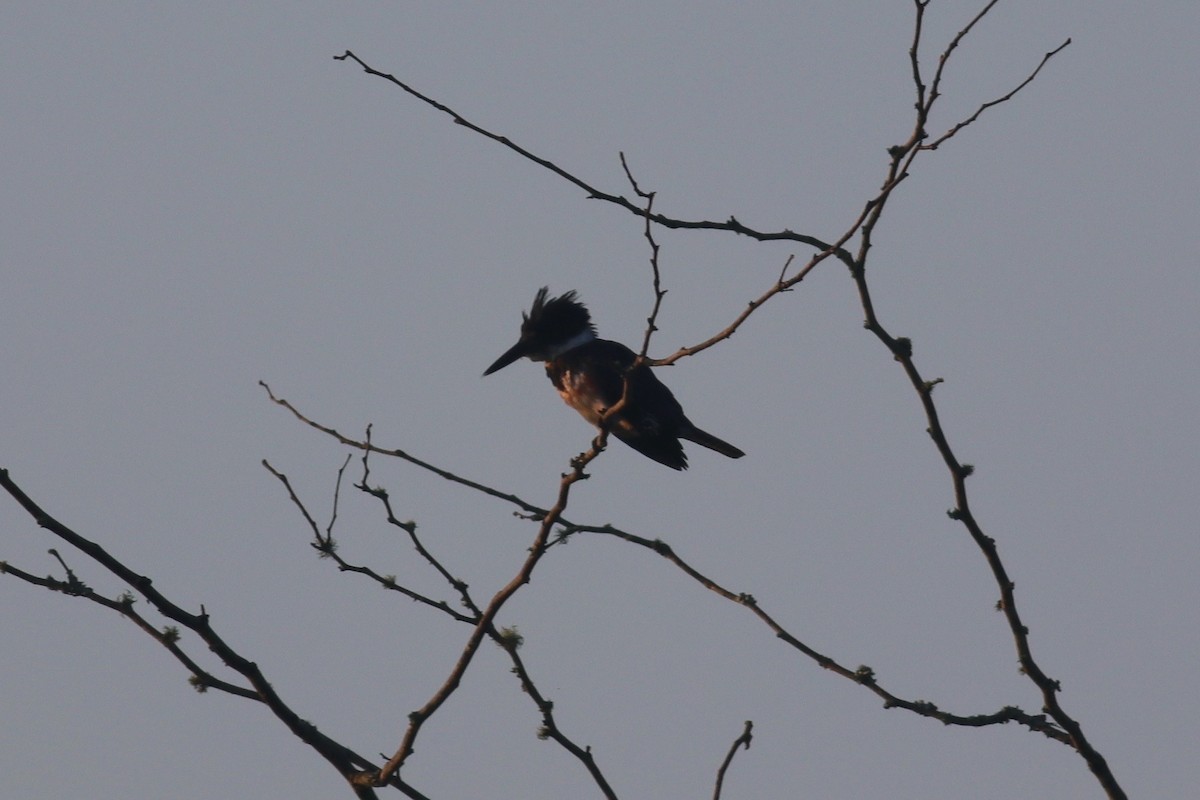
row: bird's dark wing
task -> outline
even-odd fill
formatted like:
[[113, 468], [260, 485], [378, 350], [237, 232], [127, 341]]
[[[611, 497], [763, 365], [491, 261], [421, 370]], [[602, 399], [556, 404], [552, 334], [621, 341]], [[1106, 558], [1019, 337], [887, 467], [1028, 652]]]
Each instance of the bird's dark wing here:
[[[629, 374], [629, 399], [624, 409], [613, 421], [611, 433], [629, 446], [646, 456], [673, 469], [687, 469], [687, 460], [678, 436], [679, 425], [687, 422], [682, 409], [668, 388], [661, 383], [649, 367], [642, 365]], [[616, 406], [624, 391], [625, 372], [636, 359], [636, 354], [621, 343], [598, 339], [578, 349], [578, 356], [604, 368], [587, 370], [594, 393], [607, 409]]]

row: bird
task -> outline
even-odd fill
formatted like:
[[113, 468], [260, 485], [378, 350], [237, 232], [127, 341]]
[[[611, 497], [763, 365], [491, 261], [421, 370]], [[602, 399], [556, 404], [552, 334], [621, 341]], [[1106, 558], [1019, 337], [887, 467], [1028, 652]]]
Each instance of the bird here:
[[[687, 457], [680, 439], [687, 440], [734, 459], [744, 457], [744, 451], [693, 425], [672, 393], [645, 363], [634, 366], [638, 356], [622, 343], [598, 338], [589, 311], [573, 290], [552, 298], [546, 286], [537, 291], [530, 312], [524, 313], [519, 340], [483, 372], [486, 377], [524, 357], [545, 363], [545, 372], [565, 402], [598, 428], [603, 419], [611, 434], [646, 457], [675, 470], [688, 469]], [[625, 392], [626, 378], [629, 384], [627, 401], [611, 419], [604, 419], [607, 411], [617, 405]]]

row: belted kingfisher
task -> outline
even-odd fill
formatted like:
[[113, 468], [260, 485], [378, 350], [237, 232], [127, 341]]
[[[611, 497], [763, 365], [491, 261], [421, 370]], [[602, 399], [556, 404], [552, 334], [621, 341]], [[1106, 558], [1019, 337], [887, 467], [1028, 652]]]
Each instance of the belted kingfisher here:
[[611, 434], [649, 458], [679, 471], [689, 466], [680, 439], [686, 439], [734, 459], [745, 455], [740, 449], [700, 429], [689, 420], [671, 392], [645, 363], [626, 373], [638, 356], [621, 343], [597, 338], [588, 310], [578, 299], [574, 290], [548, 300], [548, 287], [538, 290], [530, 311], [523, 315], [520, 340], [485, 370], [485, 377], [523, 357], [544, 362], [546, 373], [565, 402], [598, 427], [603, 414], [618, 403], [623, 394], [625, 378], [629, 379], [629, 396], [623, 409], [609, 422]]

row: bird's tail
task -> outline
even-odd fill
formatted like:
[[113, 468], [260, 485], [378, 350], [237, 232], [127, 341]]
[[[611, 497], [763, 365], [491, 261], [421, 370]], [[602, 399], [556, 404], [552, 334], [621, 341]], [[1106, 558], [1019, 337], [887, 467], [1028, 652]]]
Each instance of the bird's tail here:
[[695, 443], [734, 459], [743, 457], [745, 453], [738, 448], [694, 426], [678, 432], [679, 437]]

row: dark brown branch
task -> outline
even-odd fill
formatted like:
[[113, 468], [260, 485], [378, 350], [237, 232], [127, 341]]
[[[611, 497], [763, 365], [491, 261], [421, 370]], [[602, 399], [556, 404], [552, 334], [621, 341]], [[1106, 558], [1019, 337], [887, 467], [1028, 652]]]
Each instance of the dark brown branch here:
[[[948, 514], [961, 522], [983, 554], [1000, 591], [999, 607], [1004, 613], [1012, 633], [1022, 671], [1031, 679], [1043, 697], [1043, 709], [1066, 734], [1069, 742], [1083, 758], [1108, 795], [1115, 800], [1126, 796], [1102, 756], [1085, 737], [1077, 721], [1067, 714], [1058, 701], [1059, 682], [1047, 676], [1033, 658], [1028, 639], [1028, 630], [1017, 612], [1013, 584], [1001, 560], [993, 539], [985, 534], [969, 507], [965, 481], [974, 468], [957, 460], [942, 427], [932, 395], [937, 381], [924, 380], [912, 359], [912, 342], [908, 338], [892, 336], [878, 320], [867, 282], [865, 267], [872, 233], [888, 197], [884, 197], [865, 222], [852, 274], [857, 287], [864, 316], [864, 326], [884, 344], [902, 366], [921, 402], [928, 424], [927, 429], [951, 475], [956, 505]], [[928, 97], [922, 101], [925, 89], [914, 57], [914, 82], [918, 96], [917, 119], [913, 134], [905, 145], [892, 148], [888, 179], [904, 175], [919, 151], [933, 149], [975, 120], [986, 109], [1009, 100], [1034, 79], [1051, 57], [1070, 44], [1070, 39], [1046, 54], [1030, 75], [1006, 95], [982, 105], [976, 113], [928, 146], [921, 146], [929, 111], [936, 100], [945, 65], [956, 46], [998, 1], [992, 0], [952, 41], [943, 53]], [[914, 55], [920, 44], [920, 18], [926, 2], [916, 0], [918, 24], [913, 46]]]
[[200, 692], [210, 688], [247, 699], [262, 700], [254, 691], [220, 679], [201, 667], [180, 647], [177, 629], [170, 626], [160, 629], [155, 627], [135, 610], [133, 596], [127, 593], [115, 599], [99, 594], [77, 578], [69, 569], [55, 551], [51, 550], [68, 571], [68, 580], [60, 581], [50, 577], [43, 578], [24, 571], [6, 562], [0, 562], [0, 574], [9, 574], [27, 583], [71, 596], [83, 598], [116, 612], [128, 619], [167, 650], [191, 673], [191, 683]]
[[1022, 672], [1028, 676], [1042, 693], [1043, 709], [1067, 734], [1069, 743], [1078, 751], [1110, 797], [1115, 800], [1126, 796], [1102, 756], [1085, 737], [1079, 724], [1062, 707], [1058, 700], [1059, 682], [1047, 676], [1034, 659], [1028, 639], [1029, 631], [1017, 611], [1013, 584], [999, 555], [994, 539], [986, 535], [970, 508], [965, 481], [974, 467], [960, 462], [950, 446], [932, 398], [935, 381], [926, 381], [915, 366], [909, 340], [892, 336], [877, 320], [867, 289], [865, 277], [859, 276], [860, 292], [866, 317], [866, 327], [885, 344], [903, 368], [920, 399], [928, 424], [927, 430], [951, 475], [956, 506], [948, 512], [951, 518], [960, 521], [983, 554], [1000, 592], [999, 609], [1004, 613], [1012, 634]]
[[605, 797], [611, 800], [617, 800], [617, 796], [596, 763], [590, 747], [580, 747], [561, 731], [553, 714], [554, 703], [545, 697], [536, 686], [518, 652], [522, 639], [512, 631], [506, 634], [493, 628], [488, 631], [489, 636], [508, 653], [513, 663], [513, 672], [542, 715], [542, 726], [539, 732], [539, 738], [547, 738], [555, 741], [583, 764]]
[[305, 506], [295, 492], [287, 476], [273, 467], [265, 458], [261, 463], [265, 469], [280, 481], [287, 491], [290, 499], [304, 517], [314, 534], [314, 541], [309, 544], [324, 557], [333, 560], [341, 571], [361, 574], [372, 579], [386, 589], [397, 592], [413, 600], [446, 613], [457, 621], [473, 623], [477, 621], [477, 616], [468, 616], [452, 609], [445, 600], [439, 601], [398, 584], [393, 578], [379, 574], [367, 566], [351, 564], [340, 555], [332, 536], [332, 521], [327, 533], [323, 535]]
[[926, 150], [935, 150], [943, 143], [954, 136], [962, 129], [972, 124], [988, 109], [1009, 100], [1035, 79], [1042, 69], [1051, 58], [1072, 43], [1069, 37], [1055, 49], [1045, 53], [1041, 61], [1029, 76], [1017, 86], [1006, 94], [998, 98], [984, 103], [969, 117], [957, 123], [941, 136], [929, 143], [920, 145], [919, 149]]
[[915, 106], [919, 113], [926, 105], [926, 87], [923, 81], [919, 58], [919, 48], [921, 40], [925, 10], [931, 0], [914, 0], [916, 6], [914, 32], [913, 38], [909, 51], [910, 66], [914, 83], [917, 89], [917, 100]]
[[653, 234], [652, 224], [653, 204], [656, 196], [654, 192], [645, 192], [640, 188], [629, 167], [623, 152], [619, 154], [622, 167], [636, 195], [645, 201], [644, 214], [645, 221], [643, 233], [651, 252], [650, 261], [654, 299], [651, 313], [647, 319], [647, 325], [637, 359], [630, 367], [631, 372], [645, 361], [652, 336], [658, 330], [656, 323], [666, 291], [661, 288], [661, 276], [658, 259], [660, 248]]
[[610, 535], [653, 551], [669, 561], [702, 586], [724, 598], [747, 608], [774, 633], [776, 637], [814, 661], [817, 665], [867, 688], [883, 700], [885, 708], [902, 708], [922, 716], [938, 720], [944, 724], [967, 727], [981, 727], [1013, 721], [1047, 737], [1065, 744], [1071, 743], [1068, 735], [1046, 719], [1045, 715], [1031, 715], [1014, 706], [1007, 706], [992, 714], [960, 715], [943, 711], [934, 704], [923, 700], [906, 700], [885, 689], [879, 682], [872, 668], [864, 666], [851, 669], [807, 645], [786, 629], [763, 608], [752, 594], [731, 591], [698, 570], [682, 558], [664, 541], [647, 539], [609, 525], [595, 526], [578, 525], [567, 528], [561, 535], [566, 536], [581, 532]]
[[371, 452], [369, 448], [372, 432], [372, 426], [368, 424], [366, 432], [366, 441], [368, 448], [363, 450], [362, 458], [363, 474], [361, 481], [355, 486], [361, 491], [379, 500], [384, 507], [388, 523], [403, 530], [419, 555], [436, 570], [447, 583], [459, 594], [462, 605], [471, 612], [470, 618], [462, 620], [474, 623], [479, 618], [481, 611], [469, 594], [467, 583], [453, 576], [445, 566], [426, 548], [417, 535], [417, 524], [411, 521], [402, 522], [395, 516], [388, 493], [381, 487], [373, 487], [369, 485], [370, 470], [369, 459]]
[[[475, 124], [447, 106], [423, 94], [394, 76], [374, 69], [348, 49], [344, 54], [332, 57], [336, 60], [353, 60], [368, 74], [387, 80], [414, 97], [452, 118], [455, 123], [506, 147], [543, 168], [548, 170], [581, 189], [592, 199], [599, 199], [616, 205], [638, 216], [644, 216], [644, 209], [626, 197], [604, 192], [549, 160], [535, 154], [507, 138]], [[773, 232], [756, 230], [742, 224], [732, 216], [725, 222], [702, 220], [681, 220], [656, 213], [651, 215], [653, 222], [666, 228], [725, 231], [762, 241], [797, 241], [819, 250], [825, 250], [830, 246], [815, 237], [797, 233], [787, 229]]]
[[442, 478], [482, 493], [514, 504], [528, 514], [544, 514], [545, 510], [527, 503], [514, 495], [506, 494], [480, 483], [462, 477], [415, 457], [400, 449], [386, 449], [375, 446], [370, 441], [362, 442], [344, 435], [332, 428], [326, 427], [304, 416], [286, 400], [275, 396], [270, 387], [261, 379], [258, 384], [264, 388], [272, 402], [288, 410], [300, 421], [332, 437], [350, 447], [401, 459]]
[[[522, 639], [514, 629], [510, 632], [498, 630], [493, 623], [486, 627], [486, 634], [508, 654], [513, 664], [513, 671], [526, 694], [530, 697], [542, 716], [542, 731], [546, 738], [552, 739], [582, 763], [606, 798], [616, 800], [616, 796], [592, 754], [590, 748], [580, 747], [561, 730], [553, 714], [553, 704], [539, 690], [518, 652]], [[465, 582], [452, 576], [424, 547], [416, 535], [416, 526], [412, 523], [401, 523], [394, 515], [388, 494], [382, 487], [368, 486], [370, 448], [362, 451], [363, 477], [357, 487], [380, 500], [384, 505], [387, 521], [404, 529], [409, 535], [416, 549], [460, 595], [463, 605], [471, 611], [473, 616], [463, 621], [477, 622], [483, 614], [472, 598]], [[366, 443], [370, 443], [371, 429], [368, 425]]]
[[725, 775], [739, 747], [744, 747], [747, 751], [750, 747], [752, 738], [753, 721], [747, 720], [744, 725], [744, 729], [742, 733], [733, 743], [718, 770], [714, 789], [713, 800], [720, 800]]
[[[257, 699], [262, 702], [298, 737], [323, 757], [349, 781], [360, 798], [374, 798], [377, 794], [368, 786], [355, 785], [354, 777], [363, 771], [375, 769], [371, 762], [321, 732], [314, 725], [299, 717], [279, 696], [256, 664], [243, 656], [226, 643], [213, 628], [203, 607], [197, 615], [182, 609], [153, 587], [151, 579], [139, 574], [111, 555], [100, 545], [82, 536], [46, 512], [12, 481], [7, 470], [0, 469], [0, 486], [14, 498], [37, 524], [70, 545], [107, 570], [139, 594], [161, 614], [197, 634], [222, 661], [249, 682]], [[422, 793], [396, 779], [390, 783], [412, 798], [423, 798]]]
[[[940, 88], [944, 72], [952, 54], [963, 40], [971, 31], [991, 10], [999, 0], [990, 0], [985, 6], [949, 43], [939, 58], [938, 64], [924, 109], [926, 116], [941, 93]], [[916, 0], [918, 18], [923, 15], [924, 7], [930, 0]]]

